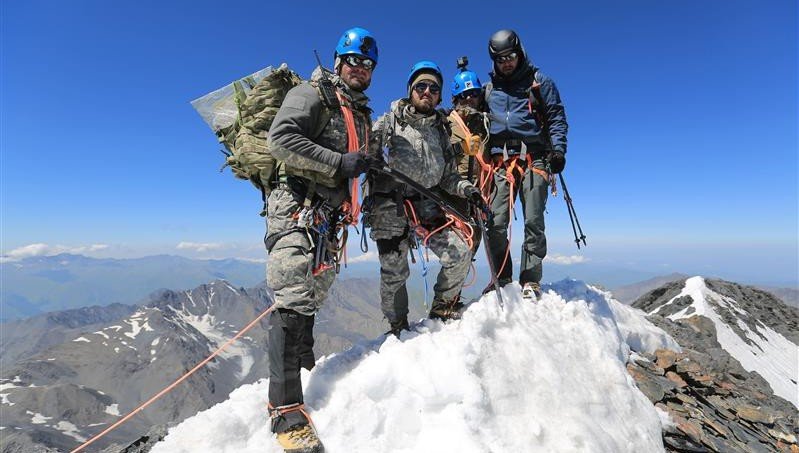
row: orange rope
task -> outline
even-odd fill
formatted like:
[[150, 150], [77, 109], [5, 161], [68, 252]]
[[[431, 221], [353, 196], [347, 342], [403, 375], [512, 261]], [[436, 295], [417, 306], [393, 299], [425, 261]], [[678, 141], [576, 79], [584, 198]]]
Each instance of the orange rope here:
[[473, 154], [471, 150], [472, 138], [473, 135], [457, 111], [453, 111], [454, 115], [451, 116], [459, 127], [464, 131], [466, 144], [465, 147], [465, 152], [469, 155], [474, 155], [476, 158], [480, 167], [480, 173], [478, 177], [478, 187], [481, 191], [485, 202], [488, 203], [490, 196], [490, 182], [493, 175], [493, 170], [490, 164], [486, 163], [483, 158], [481, 150], [476, 150]]
[[[339, 101], [347, 130], [348, 140], [348, 153], [360, 152], [360, 146], [352, 110], [347, 104], [340, 92], [335, 91]], [[351, 197], [348, 215], [349, 219], [348, 224], [357, 225], [361, 208], [359, 202], [359, 189], [358, 178], [352, 178], [350, 190]], [[365, 147], [368, 143], [368, 131], [365, 131]]]
[[250, 329], [258, 322], [275, 308], [274, 304], [263, 312], [233, 337], [189, 371], [165, 388], [132, 411], [124, 417], [97, 435], [93, 437], [69, 453], [76, 453], [80, 451], [130, 419], [136, 414], [141, 411], [177, 386], [223, 351]]

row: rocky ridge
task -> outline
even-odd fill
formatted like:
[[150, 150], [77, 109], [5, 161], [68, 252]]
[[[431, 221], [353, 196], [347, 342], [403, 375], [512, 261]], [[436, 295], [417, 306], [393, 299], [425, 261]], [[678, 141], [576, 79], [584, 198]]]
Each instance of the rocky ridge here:
[[[696, 291], [690, 292], [685, 288], [701, 286], [695, 277], [686, 281], [669, 283], [639, 298], [633, 305], [649, 313], [648, 319], [671, 335], [682, 346], [682, 352], [659, 350], [653, 355], [638, 353], [631, 358], [628, 369], [643, 393], [659, 408], [665, 419], [664, 443], [668, 452], [799, 452], [799, 416], [794, 403], [776, 395], [771, 384], [758, 372], [745, 369], [734, 353], [746, 359], [748, 352], [768, 356], [768, 340], [775, 341], [775, 337], [770, 331], [777, 332], [792, 342], [796, 341], [798, 312], [762, 290], [719, 280], [703, 281], [707, 290], [700, 297]], [[729, 349], [730, 336], [736, 336], [748, 348], [732, 348], [732, 353], [720, 344], [718, 327], [727, 330], [724, 341]], [[780, 365], [795, 369], [795, 362]], [[774, 383], [775, 375], [766, 373]], [[784, 386], [785, 382], [775, 382]]]

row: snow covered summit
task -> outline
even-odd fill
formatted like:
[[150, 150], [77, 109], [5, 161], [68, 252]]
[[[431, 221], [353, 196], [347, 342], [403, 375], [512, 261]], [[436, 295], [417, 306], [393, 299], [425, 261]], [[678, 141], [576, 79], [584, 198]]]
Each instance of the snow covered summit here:
[[662, 294], [652, 294], [637, 301], [635, 306], [644, 310], [650, 315], [661, 315], [673, 321], [698, 316], [709, 318], [715, 328], [715, 335], [719, 345], [738, 361], [748, 371], [757, 372], [767, 381], [776, 394], [799, 408], [799, 386], [797, 382], [799, 370], [799, 332], [796, 328], [797, 310], [775, 300], [773, 296], [762, 291], [728, 282], [695, 276], [661, 289]]
[[[493, 293], [470, 306], [460, 321], [443, 322], [426, 320], [400, 338], [386, 337], [359, 343], [345, 352], [322, 358], [312, 372], [303, 376], [307, 404], [327, 452], [534, 452], [602, 452], [663, 451], [660, 415], [638, 389], [625, 368], [631, 349], [652, 352], [658, 348], [680, 349], [670, 337], [644, 319], [641, 313], [616, 301], [603, 292], [576, 281], [565, 281], [544, 287], [545, 295], [537, 304], [523, 301], [516, 283], [503, 289], [505, 307], [501, 309]], [[165, 439], [151, 450], [155, 453], [203, 452], [281, 452], [269, 429], [266, 410], [267, 379], [236, 389], [227, 400], [173, 427]]]

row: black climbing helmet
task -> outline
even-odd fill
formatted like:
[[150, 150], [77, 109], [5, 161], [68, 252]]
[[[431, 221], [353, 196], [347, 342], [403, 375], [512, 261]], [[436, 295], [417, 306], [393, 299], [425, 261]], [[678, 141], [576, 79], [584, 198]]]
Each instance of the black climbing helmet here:
[[494, 60], [499, 56], [515, 51], [519, 53], [519, 57], [523, 60], [526, 59], [526, 55], [520, 39], [514, 30], [507, 29], [496, 31], [490, 38], [488, 45], [489, 54], [491, 59]]

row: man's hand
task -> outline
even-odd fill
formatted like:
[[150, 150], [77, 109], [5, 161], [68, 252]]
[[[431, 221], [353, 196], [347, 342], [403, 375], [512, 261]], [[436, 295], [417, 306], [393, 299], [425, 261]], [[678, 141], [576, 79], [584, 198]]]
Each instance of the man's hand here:
[[562, 172], [565, 168], [566, 162], [565, 156], [563, 152], [557, 150], [549, 153], [547, 160], [549, 164], [550, 170], [553, 174], [558, 174]]
[[363, 154], [359, 152], [350, 152], [342, 155], [339, 170], [340, 175], [346, 178], [356, 178], [365, 172], [369, 168], [369, 164]]
[[369, 168], [382, 168], [386, 166], [386, 164], [381, 155], [366, 154], [365, 158]]
[[480, 191], [477, 187], [471, 185], [464, 188], [464, 195], [468, 202], [487, 214], [490, 210], [488, 206], [485, 202]]

